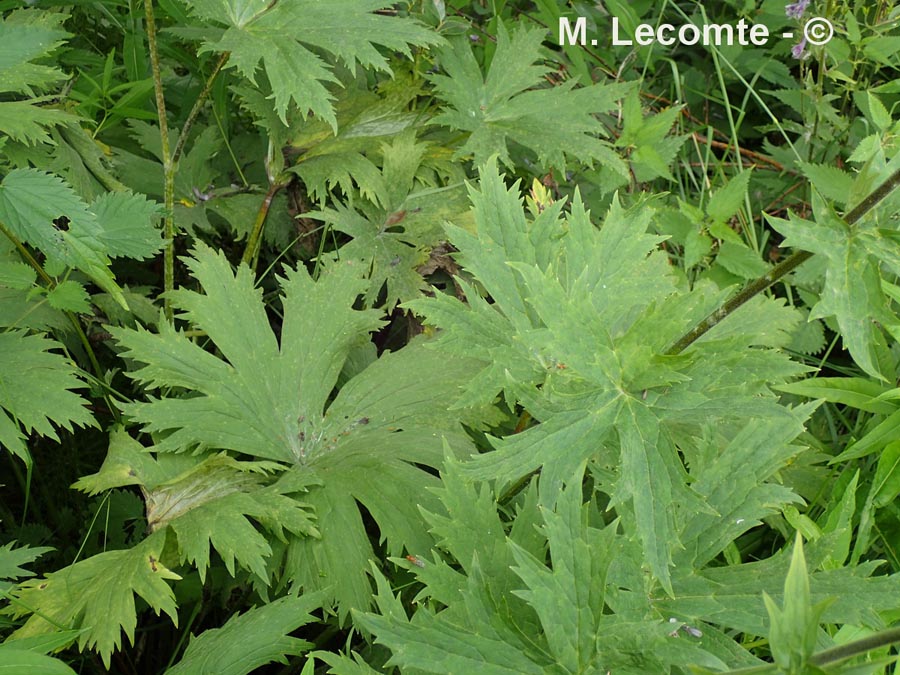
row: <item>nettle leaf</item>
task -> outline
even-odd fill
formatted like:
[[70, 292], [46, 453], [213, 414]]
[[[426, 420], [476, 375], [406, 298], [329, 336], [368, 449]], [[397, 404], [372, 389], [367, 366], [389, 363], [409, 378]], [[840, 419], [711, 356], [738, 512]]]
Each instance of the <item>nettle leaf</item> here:
[[312, 643], [289, 635], [292, 631], [316, 619], [309, 613], [322, 606], [325, 599], [321, 594], [306, 594], [300, 597], [288, 596], [232, 617], [223, 627], [207, 630], [191, 640], [181, 660], [174, 666], [165, 671], [165, 675], [244, 675], [266, 664], [274, 662], [287, 664], [286, 656], [300, 655], [312, 647]]
[[87, 292], [81, 283], [72, 280], [68, 280], [55, 285], [47, 294], [47, 300], [53, 308], [65, 311], [84, 313], [91, 313], [90, 299]]
[[133, 644], [137, 617], [134, 596], [139, 595], [158, 614], [165, 612], [177, 626], [177, 614], [174, 594], [166, 581], [181, 579], [160, 562], [165, 535], [158, 532], [131, 549], [104, 552], [73, 564], [41, 579], [30, 580], [20, 585], [12, 594], [20, 601], [4, 609], [4, 613], [19, 617], [33, 612], [24, 625], [13, 633], [12, 640], [54, 632], [61, 626], [82, 627], [83, 631], [78, 638], [79, 648], [96, 648], [108, 669], [111, 653], [121, 647], [121, 630]]
[[51, 137], [46, 128], [75, 121], [76, 117], [63, 111], [50, 108], [43, 108], [31, 101], [2, 101], [0, 105], [0, 133], [4, 134], [13, 140], [28, 145], [51, 142]]
[[498, 490], [516, 483], [533, 471], [541, 470], [539, 501], [546, 506], [554, 505], [563, 484], [585, 461], [607, 473], [603, 484], [628, 533], [642, 542], [644, 561], [664, 588], [671, 593], [673, 555], [682, 549], [678, 530], [689, 512], [716, 513], [715, 508], [692, 488], [680, 454], [708, 424], [719, 423], [736, 433], [735, 423], [753, 419], [783, 418], [785, 413], [768, 387], [807, 371], [771, 347], [787, 344], [800, 316], [780, 302], [761, 298], [744, 306], [679, 357], [665, 356], [670, 345], [721, 303], [727, 291], [699, 282], [692, 291], [677, 291], [675, 277], [664, 253], [656, 248], [661, 239], [647, 232], [653, 210], [642, 202], [625, 211], [615, 199], [600, 228], [595, 227], [576, 194], [569, 214], [563, 216], [561, 204], [551, 204], [529, 222], [514, 188], [507, 190], [493, 163], [482, 169], [480, 191], [472, 193], [478, 235], [450, 228], [451, 241], [460, 251], [459, 259], [494, 302], [483, 301], [474, 287], [464, 284], [468, 305], [444, 294], [407, 304], [442, 329], [438, 343], [447, 351], [478, 357], [489, 364], [471, 381], [465, 401], [489, 400], [503, 389], [509, 401], [521, 404], [539, 424], [513, 435], [491, 441], [495, 451], [476, 455], [462, 469], [474, 478], [496, 480]]
[[336, 131], [337, 122], [332, 105], [333, 96], [324, 85], [337, 81], [329, 65], [309, 47], [323, 50], [339, 58], [352, 69], [357, 63], [389, 72], [388, 62], [375, 45], [410, 56], [410, 45], [420, 46], [440, 43], [440, 37], [412, 19], [379, 15], [374, 12], [390, 5], [382, 0], [334, 0], [326, 4], [315, 0], [281, 0], [275, 4], [259, 0], [215, 2], [208, 0], [186, 0], [194, 14], [203, 20], [228, 27], [217, 40], [206, 39], [200, 51], [230, 52], [229, 65], [235, 66], [242, 75], [254, 83], [256, 72], [261, 61], [271, 87], [277, 114], [285, 125], [289, 103], [294, 102], [304, 113], [308, 111], [328, 121]]
[[615, 146], [630, 150], [629, 159], [635, 180], [641, 182], [648, 181], [661, 177], [674, 180], [669, 168], [686, 136], [671, 136], [669, 132], [680, 116], [680, 107], [671, 107], [653, 115], [644, 116], [641, 106], [640, 97], [636, 90], [631, 90], [625, 99], [623, 107], [623, 128]]
[[17, 238], [38, 248], [47, 256], [48, 262], [79, 269], [123, 306], [127, 308], [121, 288], [117, 285], [109, 268], [109, 256], [148, 257], [154, 254], [164, 243], [152, 220], [159, 215], [159, 207], [142, 196], [125, 193], [108, 194], [100, 197], [89, 206], [60, 178], [34, 169], [17, 169], [8, 173], [0, 185], [0, 218]]
[[569, 157], [587, 164], [598, 161], [627, 177], [627, 166], [608, 142], [599, 137], [607, 137], [606, 128], [594, 115], [611, 111], [631, 87], [623, 84], [597, 84], [577, 89], [573, 80], [551, 88], [537, 88], [551, 68], [535, 63], [543, 60], [541, 45], [546, 36], [546, 30], [519, 27], [511, 36], [499, 22], [496, 51], [487, 72], [483, 75], [467, 38], [460, 36], [440, 52], [440, 64], [445, 73], [431, 76], [436, 90], [446, 104], [446, 108], [433, 119], [434, 123], [469, 132], [470, 136], [457, 152], [457, 156], [472, 155], [477, 166], [496, 153], [506, 165], [511, 165], [507, 141], [512, 141], [534, 151], [543, 165], [564, 168]]
[[842, 206], [849, 203], [853, 186], [853, 175], [833, 165], [808, 163], [804, 162], [800, 164], [803, 174], [809, 179], [812, 186], [827, 199], [833, 201], [837, 204]]
[[360, 264], [347, 261], [336, 263], [315, 283], [303, 268], [286, 270], [280, 343], [273, 332], [250, 270], [242, 265], [235, 275], [225, 257], [200, 244], [187, 263], [206, 294], [181, 289], [173, 294], [172, 303], [219, 348], [221, 358], [205, 351], [183, 334], [163, 325], [160, 335], [123, 329], [113, 331], [128, 357], [146, 365], [133, 372], [135, 379], [154, 387], [180, 387], [191, 392], [187, 397], [170, 396], [124, 407], [128, 414], [156, 436], [155, 452], [218, 449], [278, 462], [288, 469], [272, 486], [282, 496], [306, 490], [301, 501], [315, 510], [320, 539], [289, 534], [284, 574], [310, 591], [331, 587], [345, 613], [351, 607], [367, 607], [372, 598], [365, 570], [373, 553], [360, 511], [361, 504], [376, 521], [393, 554], [406, 546], [424, 551], [431, 541], [417, 524], [417, 505], [434, 501], [425, 488], [437, 484], [437, 477], [421, 468], [441, 465], [444, 439], [457, 453], [473, 447], [460, 422], [478, 426], [480, 415], [463, 410], [451, 411], [442, 402], [455, 399], [478, 364], [469, 359], [454, 359], [417, 343], [381, 358], [350, 380], [332, 401], [334, 387], [351, 350], [368, 341], [368, 334], [381, 325], [380, 311], [352, 309], [365, 287]]
[[123, 257], [141, 260], [154, 256], [162, 247], [164, 243], [158, 223], [162, 213], [161, 205], [148, 200], [142, 195], [125, 192], [110, 192], [102, 195], [91, 203], [91, 209], [95, 215], [99, 226], [97, 238], [104, 246], [105, 253], [112, 258]]
[[22, 331], [13, 330], [0, 334], [0, 352], [3, 356], [3, 368], [0, 372], [0, 443], [30, 466], [31, 460], [23, 432], [35, 432], [59, 440], [51, 423], [72, 431], [72, 425], [91, 426], [95, 424], [93, 417], [86, 407], [86, 400], [71, 390], [86, 386], [77, 376], [77, 371], [68, 359], [49, 350], [60, 347], [59, 343], [40, 335], [29, 335]]

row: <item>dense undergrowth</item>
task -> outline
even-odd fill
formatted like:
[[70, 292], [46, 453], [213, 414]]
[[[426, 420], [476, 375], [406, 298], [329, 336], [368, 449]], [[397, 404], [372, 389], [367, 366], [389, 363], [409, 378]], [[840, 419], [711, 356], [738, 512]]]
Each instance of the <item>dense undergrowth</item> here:
[[[9, 673], [315, 674], [894, 673], [900, 616], [900, 226], [900, 114], [900, 10], [887, 1], [647, 1], [382, 0], [102, 0], [71, 4], [9, 1], [0, 22], [0, 475], [0, 665]], [[765, 46], [614, 45], [612, 19], [628, 35], [640, 24], [762, 23], [773, 36]], [[806, 20], [827, 17], [836, 33], [825, 46], [801, 38]], [[560, 19], [584, 19], [586, 44], [560, 44]]]

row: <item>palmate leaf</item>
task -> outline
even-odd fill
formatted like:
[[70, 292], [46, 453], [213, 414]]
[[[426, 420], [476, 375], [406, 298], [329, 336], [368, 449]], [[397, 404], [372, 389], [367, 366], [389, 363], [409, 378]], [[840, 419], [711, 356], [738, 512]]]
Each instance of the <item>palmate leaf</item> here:
[[678, 357], [664, 356], [668, 346], [722, 302], [725, 291], [699, 283], [691, 292], [678, 292], [666, 256], [655, 248], [660, 239], [646, 232], [653, 211], [644, 203], [625, 211], [615, 199], [599, 230], [592, 223], [576, 194], [569, 215], [562, 217], [561, 204], [550, 204], [529, 223], [515, 189], [507, 190], [493, 164], [482, 169], [480, 191], [472, 192], [478, 235], [450, 229], [451, 240], [460, 251], [460, 259], [493, 300], [492, 306], [479, 298], [474, 287], [466, 286], [468, 305], [444, 295], [407, 304], [443, 330], [439, 341], [449, 351], [481, 357], [488, 364], [471, 383], [469, 401], [494, 396], [502, 389], [541, 423], [520, 433], [492, 441], [496, 450], [473, 457], [462, 469], [475, 478], [496, 480], [498, 489], [516, 483], [532, 471], [541, 470], [540, 501], [552, 507], [563, 484], [585, 460], [607, 472], [603, 487], [623, 519], [623, 528], [642, 543], [644, 560], [665, 590], [671, 593], [673, 556], [679, 549], [679, 513], [717, 513], [694, 489], [679, 454], [682, 448], [690, 448], [701, 428], [716, 421], [736, 433], [735, 424], [753, 418], [785, 417], [768, 387], [806, 371], [781, 353], [764, 347], [786, 344], [798, 316], [778, 302], [764, 299], [748, 304]]
[[307, 505], [297, 499], [285, 496], [266, 484], [267, 474], [278, 466], [271, 463], [241, 462], [224, 455], [212, 455], [204, 457], [165, 454], [155, 458], [123, 431], [115, 431], [111, 437], [109, 450], [99, 473], [80, 478], [73, 486], [93, 494], [125, 485], [139, 485], [144, 498], [148, 530], [155, 531], [169, 527], [176, 536], [181, 559], [196, 566], [203, 581], [210, 562], [210, 545], [218, 552], [230, 574], [235, 575], [235, 562], [255, 575], [264, 584], [268, 583], [266, 561], [272, 550], [265, 536], [251, 522], [251, 518], [283, 542], [285, 530], [299, 536], [318, 536]]
[[183, 289], [173, 294], [173, 304], [219, 348], [222, 358], [205, 351], [182, 334], [165, 327], [159, 335], [119, 329], [114, 332], [128, 357], [146, 365], [132, 374], [147, 385], [185, 388], [191, 395], [128, 405], [125, 410], [149, 432], [159, 432], [153, 451], [168, 452], [200, 448], [220, 449], [275, 461], [288, 469], [273, 486], [282, 495], [308, 490], [301, 500], [315, 509], [319, 539], [289, 535], [284, 575], [309, 591], [331, 587], [343, 610], [368, 605], [372, 599], [365, 570], [373, 553], [359, 507], [363, 505], [377, 523], [392, 553], [429, 547], [430, 539], [417, 524], [417, 506], [435, 501], [426, 488], [437, 484], [437, 477], [419, 467], [439, 467], [445, 439], [456, 452], [473, 448], [460, 423], [479, 424], [478, 416], [465, 410], [449, 411], [445, 402], [456, 398], [478, 363], [468, 359], [454, 359], [416, 343], [378, 360], [348, 382], [329, 405], [338, 376], [352, 348], [368, 339], [368, 333], [381, 326], [379, 311], [352, 309], [365, 284], [360, 264], [339, 261], [315, 283], [303, 268], [288, 271], [282, 283], [284, 316], [278, 343], [249, 270], [244, 265], [234, 275], [225, 257], [200, 244], [188, 265], [205, 290], [205, 295]]
[[[346, 196], [354, 193], [354, 186], [364, 198], [387, 209], [395, 208], [385, 200], [396, 187], [386, 183], [385, 178], [375, 162], [382, 153], [382, 146], [416, 124], [420, 116], [408, 110], [410, 99], [415, 97], [419, 90], [410, 86], [399, 93], [384, 95], [361, 89], [356, 82], [350, 82], [338, 94], [334, 105], [338, 128], [336, 133], [326, 121], [315, 119], [308, 120], [295, 130], [284, 129], [282, 133], [293, 132], [286, 139], [292, 153], [298, 152], [297, 160], [289, 170], [300, 177], [310, 195], [318, 202], [325, 202], [332, 187], [339, 187]], [[414, 168], [418, 168], [425, 145], [413, 143], [412, 147], [418, 152]], [[254, 113], [266, 112], [263, 105], [255, 105]]]
[[60, 69], [50, 66], [30, 63], [60, 46], [65, 38], [71, 35], [62, 28], [63, 22], [68, 18], [67, 14], [23, 9], [19, 9], [5, 15], [0, 23], [0, 91], [31, 94], [35, 88], [43, 88], [65, 79], [66, 75]]
[[364, 260], [369, 267], [370, 285], [365, 297], [366, 306], [373, 306], [385, 290], [384, 307], [390, 311], [398, 303], [419, 297], [426, 286], [419, 269], [428, 261], [430, 249], [445, 238], [442, 225], [449, 222], [466, 223], [469, 203], [463, 183], [441, 187], [428, 187], [415, 178], [423, 163], [427, 145], [416, 141], [412, 133], [406, 132], [382, 147], [383, 165], [380, 170], [371, 165], [378, 183], [383, 186], [379, 193], [380, 207], [363, 204], [355, 208], [338, 203], [333, 207], [305, 214], [311, 218], [321, 220], [337, 230], [354, 238], [342, 246], [336, 255], [340, 258]]
[[12, 636], [13, 640], [56, 631], [58, 626], [79, 626], [84, 628], [78, 639], [80, 648], [96, 648], [108, 669], [112, 652], [121, 647], [121, 630], [125, 631], [128, 640], [133, 643], [136, 624], [135, 593], [145, 600], [157, 614], [165, 612], [177, 626], [177, 614], [174, 595], [166, 580], [181, 579], [160, 562], [165, 535], [158, 532], [131, 549], [104, 552], [52, 573], [41, 579], [30, 580], [20, 585], [13, 593], [21, 602], [10, 605], [4, 612], [17, 617], [37, 610]]
[[26, 94], [32, 98], [23, 101], [7, 100], [0, 102], [0, 133], [27, 145], [50, 142], [47, 128], [74, 120], [75, 117], [59, 109], [40, 106], [47, 100], [35, 95], [37, 90], [44, 90], [67, 78], [65, 73], [56, 67], [32, 63], [56, 49], [70, 34], [61, 27], [67, 17], [66, 13], [46, 12], [33, 9], [20, 9], [5, 14], [0, 21], [0, 92]]
[[52, 423], [71, 431], [72, 425], [85, 426], [94, 425], [94, 418], [85, 406], [87, 401], [71, 390], [86, 386], [78, 379], [74, 366], [61, 355], [48, 351], [60, 346], [57, 342], [39, 335], [29, 335], [22, 331], [0, 332], [0, 352], [3, 356], [3, 367], [0, 371], [0, 444], [30, 465], [31, 461], [22, 430], [28, 433], [33, 431], [57, 440]]
[[[673, 664], [700, 663], [721, 668], [725, 665], [698, 642], [677, 641], [668, 637], [671, 625], [645, 611], [639, 618], [608, 615], [606, 573], [627, 544], [614, 524], [599, 528], [596, 505], [582, 503], [582, 467], [566, 483], [554, 508], [539, 507], [535, 500], [526, 500], [516, 518], [540, 524], [532, 553], [514, 527], [505, 538], [494, 500], [467, 480], [454, 462], [449, 461], [442, 472], [443, 486], [439, 493], [444, 508], [451, 517], [458, 515], [461, 504], [478, 525], [467, 527], [462, 523], [448, 530], [444, 516], [426, 512], [424, 516], [441, 530], [440, 548], [472, 557], [460, 562], [463, 572], [456, 572], [438, 558], [423, 560], [423, 567], [409, 566], [424, 585], [410, 619], [403, 604], [393, 596], [386, 580], [376, 571], [378, 613], [356, 614], [358, 622], [393, 652], [388, 665], [429, 673], [568, 674], [617, 672], [626, 673], [668, 673]], [[496, 523], [488, 534], [477, 529], [479, 524]], [[487, 537], [497, 542], [483, 549], [479, 546]], [[506, 567], [499, 576], [491, 572]]]
[[312, 643], [287, 635], [292, 631], [315, 620], [310, 612], [322, 606], [324, 599], [323, 593], [285, 597], [233, 617], [221, 628], [207, 630], [192, 639], [179, 663], [165, 671], [165, 675], [244, 675], [268, 663], [277, 662], [287, 664], [287, 655], [298, 655], [312, 647]]
[[293, 101], [304, 113], [308, 111], [326, 120], [336, 129], [337, 122], [331, 102], [333, 98], [324, 84], [337, 81], [329, 65], [307, 46], [327, 51], [339, 58], [352, 68], [357, 64], [388, 71], [388, 62], [375, 45], [410, 55], [410, 45], [426, 45], [440, 43], [440, 37], [412, 19], [379, 15], [373, 13], [390, 5], [382, 0], [333, 0], [327, 3], [316, 0], [279, 0], [275, 2], [232, 0], [217, 2], [213, 0], [186, 0], [194, 14], [205, 21], [227, 27], [218, 39], [205, 41], [200, 51], [230, 52], [229, 64], [235, 66], [243, 76], [254, 82], [257, 68], [262, 63], [272, 89], [276, 112], [285, 124], [288, 106]]
[[599, 139], [606, 136], [605, 128], [593, 115], [611, 111], [629, 89], [629, 85], [609, 84], [575, 88], [573, 80], [552, 88], [536, 88], [550, 69], [536, 63], [542, 59], [540, 48], [546, 34], [544, 30], [520, 28], [510, 36], [501, 22], [497, 36], [497, 47], [488, 72], [483, 76], [467, 39], [460, 37], [440, 53], [440, 64], [445, 73], [431, 76], [436, 90], [446, 104], [445, 109], [433, 119], [434, 123], [469, 132], [470, 136], [456, 155], [473, 155], [477, 166], [483, 163], [492, 155], [497, 153], [505, 164], [510, 165], [508, 140], [534, 150], [541, 164], [564, 168], [568, 157], [587, 163], [598, 160], [622, 175], [627, 175], [627, 166], [607, 142]]

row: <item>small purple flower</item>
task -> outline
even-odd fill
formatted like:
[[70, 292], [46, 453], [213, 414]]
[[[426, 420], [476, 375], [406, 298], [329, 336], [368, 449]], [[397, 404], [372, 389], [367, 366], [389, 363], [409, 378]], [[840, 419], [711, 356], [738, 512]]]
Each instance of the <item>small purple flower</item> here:
[[785, 6], [785, 12], [788, 18], [796, 20], [801, 19], [807, 8], [810, 3], [810, 0], [797, 0], [796, 2], [790, 3]]
[[807, 54], [806, 50], [807, 40], [805, 36], [800, 42], [792, 47], [791, 51], [794, 59], [801, 60], [806, 57]]

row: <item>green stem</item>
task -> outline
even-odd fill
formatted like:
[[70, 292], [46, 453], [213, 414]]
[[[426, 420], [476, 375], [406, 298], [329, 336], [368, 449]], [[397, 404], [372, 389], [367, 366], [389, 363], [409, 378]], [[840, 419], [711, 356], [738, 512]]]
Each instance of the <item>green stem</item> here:
[[[876, 649], [900, 642], [900, 627], [893, 627], [858, 640], [824, 650], [813, 655], [808, 660], [809, 665], [822, 666], [845, 660], [854, 656], [861, 655]], [[775, 672], [778, 667], [774, 664], [762, 664], [760, 665], [730, 670], [719, 675], [756, 675], [764, 673]]]
[[272, 201], [278, 191], [287, 184], [277, 180], [272, 182], [257, 213], [255, 221], [242, 257], [242, 262], [250, 266], [258, 250], [260, 240], [264, 224]]
[[183, 126], [175, 147], [172, 158], [173, 165], [177, 165], [181, 155], [188, 136], [192, 127], [210, 92], [214, 81], [219, 73], [227, 62], [230, 56], [230, 52], [223, 52], [206, 82], [203, 89], [198, 96]]
[[[764, 275], [754, 280], [673, 344], [667, 351], [667, 355], [678, 355], [712, 328], [756, 295], [763, 291], [813, 256], [812, 252], [798, 251], [785, 259]], [[844, 216], [844, 221], [851, 227], [855, 224], [900, 185], [900, 168], [881, 185], [872, 192]]]
[[161, 141], [164, 173], [164, 205], [166, 213], [164, 217], [164, 237], [168, 241], [164, 253], [164, 310], [167, 320], [171, 323], [174, 317], [171, 302], [171, 293], [174, 289], [174, 222], [173, 218], [174, 206], [174, 163], [170, 151], [169, 136], [157, 41], [157, 32], [152, 0], [145, 0], [146, 31], [150, 56]]

